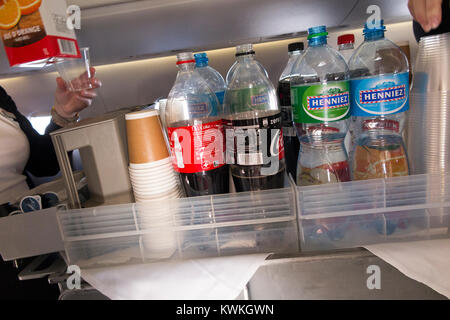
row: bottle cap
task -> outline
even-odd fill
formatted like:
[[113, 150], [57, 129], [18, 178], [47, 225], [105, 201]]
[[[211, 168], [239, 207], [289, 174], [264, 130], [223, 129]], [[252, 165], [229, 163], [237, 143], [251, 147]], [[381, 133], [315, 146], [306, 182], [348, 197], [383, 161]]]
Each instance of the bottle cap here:
[[346, 34], [339, 36], [337, 40], [337, 44], [339, 45], [349, 43], [353, 43], [355, 42], [355, 38], [354, 34]]
[[302, 42], [293, 42], [295, 43], [290, 43], [288, 46], [288, 52], [299, 51], [303, 51], [304, 49], [304, 43]]
[[308, 29], [308, 39], [314, 38], [316, 37], [327, 36], [328, 34], [328, 32], [326, 30], [326, 26], [316, 26], [318, 27], [313, 27]]
[[177, 54], [177, 65], [185, 63], [195, 63], [195, 60], [192, 52], [185, 52]]
[[244, 44], [242, 45], [238, 45], [236, 48], [236, 52], [235, 56], [237, 57], [239, 56], [251, 54], [255, 54], [255, 52], [253, 49], [253, 48], [252, 44]]
[[195, 59], [197, 68], [198, 67], [207, 66], [209, 60], [206, 53], [203, 52], [201, 53], [194, 54]]
[[365, 23], [363, 33], [366, 37], [366, 35], [384, 33], [384, 32], [386, 29], [386, 27], [384, 25], [384, 20], [380, 19], [382, 20], [376, 20], [373, 24], [369, 24], [368, 26], [367, 22]]

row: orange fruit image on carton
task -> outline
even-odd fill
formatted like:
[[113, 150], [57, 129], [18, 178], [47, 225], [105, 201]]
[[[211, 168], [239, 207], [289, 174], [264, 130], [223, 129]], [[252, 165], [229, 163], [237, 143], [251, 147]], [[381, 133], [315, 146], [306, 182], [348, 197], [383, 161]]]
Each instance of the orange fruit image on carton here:
[[7, 30], [13, 28], [19, 21], [21, 17], [21, 13], [19, 4], [17, 0], [0, 0], [0, 29]]
[[22, 16], [23, 15], [31, 14], [37, 10], [38, 10], [41, 4], [41, 0], [17, 0], [19, 4]]

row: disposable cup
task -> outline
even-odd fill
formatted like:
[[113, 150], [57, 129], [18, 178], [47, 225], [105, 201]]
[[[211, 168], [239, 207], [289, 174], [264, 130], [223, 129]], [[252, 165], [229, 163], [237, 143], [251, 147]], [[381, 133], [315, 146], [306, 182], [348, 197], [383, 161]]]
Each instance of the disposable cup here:
[[177, 187], [177, 185], [174, 181], [174, 183], [170, 183], [165, 185], [137, 185], [133, 184], [132, 186], [134, 191], [141, 194], [159, 194], [169, 192]]
[[170, 161], [169, 154], [159, 118], [159, 114], [158, 110], [144, 110], [125, 114], [127, 132], [128, 150], [130, 163], [130, 167], [137, 168], [151, 168], [157, 166], [162, 162], [163, 163]]
[[139, 190], [137, 191], [147, 192], [145, 191], [151, 192], [160, 190], [160, 193], [165, 192], [178, 186], [178, 183], [174, 180], [171, 180], [159, 183], [155, 183], [147, 181], [141, 182], [131, 182], [131, 184], [133, 188], [133, 190]]
[[179, 180], [177, 176], [174, 172], [161, 172], [158, 174], [151, 174], [141, 175], [133, 173], [129, 174], [131, 180], [139, 182], [148, 182], [146, 181], [153, 182], [162, 182], [168, 180]]
[[143, 192], [134, 191], [134, 195], [136, 199], [143, 200], [159, 200], [168, 199], [181, 196], [181, 194], [178, 190], [176, 191], [170, 190], [168, 191], [163, 193], [157, 194], [141, 193]]
[[143, 202], [143, 203], [147, 202], [151, 202], [157, 200], [172, 199], [181, 198], [181, 193], [175, 193], [177, 194], [163, 195], [161, 197], [161, 195], [153, 197], [136, 195], [135, 193], [135, 198], [136, 202]]
[[80, 48], [81, 58], [65, 58], [55, 64], [57, 70], [61, 78], [65, 81], [67, 88], [71, 91], [79, 91], [93, 88], [91, 81], [92, 77], [90, 69], [90, 63], [89, 48]]
[[141, 195], [152, 195], [150, 196], [161, 194], [159, 195], [169, 194], [173, 192], [178, 191], [179, 188], [177, 184], [173, 183], [170, 185], [162, 186], [159, 188], [153, 188], [146, 186], [134, 186], [133, 184], [133, 191]]
[[169, 175], [158, 177], [150, 177], [152, 176], [146, 177], [147, 176], [138, 177], [130, 175], [130, 179], [132, 183], [135, 183], [139, 185], [144, 184], [144, 185], [151, 184], [162, 184], [172, 182], [176, 182], [177, 184], [179, 180], [176, 175]]
[[137, 163], [133, 163], [130, 159], [130, 164], [129, 166], [130, 170], [135, 171], [152, 171], [157, 170], [161, 167], [172, 167], [171, 164], [172, 164], [171, 159], [170, 157], [156, 161], [148, 162]]
[[155, 177], [153, 178], [161, 177], [169, 175], [173, 175], [177, 172], [174, 171], [172, 166], [162, 166], [155, 169], [147, 170], [135, 170], [131, 168], [130, 167], [128, 171], [130, 175], [130, 176], [137, 177]]

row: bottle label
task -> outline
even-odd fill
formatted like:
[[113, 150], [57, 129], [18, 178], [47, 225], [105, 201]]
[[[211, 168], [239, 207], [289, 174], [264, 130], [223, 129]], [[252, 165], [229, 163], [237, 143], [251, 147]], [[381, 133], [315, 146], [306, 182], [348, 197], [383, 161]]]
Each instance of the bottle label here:
[[351, 81], [351, 94], [352, 98], [351, 103], [353, 116], [361, 116], [388, 115], [407, 111], [409, 108], [409, 71], [402, 73], [377, 76], [361, 79], [356, 79]]
[[227, 91], [227, 101], [229, 101], [230, 112], [233, 114], [237, 113], [246, 112], [257, 110], [270, 110], [270, 103], [276, 103], [276, 101], [271, 101], [267, 87], [255, 87], [253, 88], [248, 88], [236, 90], [231, 90]]
[[214, 98], [213, 94], [197, 94], [195, 95], [188, 95], [187, 103], [189, 106], [189, 113], [191, 118], [198, 118], [217, 117], [219, 108], [217, 104], [218, 100]]
[[241, 120], [227, 120], [226, 128], [227, 140], [227, 144], [226, 151], [228, 164], [236, 164], [246, 166], [269, 165], [275, 156], [278, 161], [284, 159], [284, 154], [283, 135], [281, 127], [281, 113], [272, 116], [255, 119]]
[[173, 166], [175, 170], [181, 173], [193, 173], [207, 171], [221, 167], [225, 164], [224, 160], [225, 142], [224, 128], [222, 119], [214, 122], [204, 123], [200, 123], [192, 126], [178, 127], [169, 127], [168, 132], [172, 161]]
[[350, 86], [348, 81], [333, 81], [326, 84], [316, 85], [311, 85], [291, 86], [291, 98], [294, 116], [294, 122], [299, 123], [317, 123], [342, 120], [348, 118], [350, 115], [350, 105], [349, 92]]

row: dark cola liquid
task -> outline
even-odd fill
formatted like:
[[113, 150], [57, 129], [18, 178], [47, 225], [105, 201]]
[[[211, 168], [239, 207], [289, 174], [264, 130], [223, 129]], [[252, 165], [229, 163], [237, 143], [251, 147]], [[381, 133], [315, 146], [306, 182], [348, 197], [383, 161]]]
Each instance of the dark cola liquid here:
[[290, 90], [290, 82], [288, 78], [283, 80], [279, 81], [277, 91], [278, 96], [281, 108], [281, 112], [283, 133], [283, 139], [285, 154], [286, 168], [288, 175], [292, 175], [294, 180], [296, 176], [298, 158], [300, 146], [295, 127], [293, 125], [293, 116], [291, 103]]
[[285, 172], [284, 165], [281, 161], [280, 163], [284, 169], [278, 171], [278, 173], [274, 175], [266, 175], [262, 176], [259, 171], [260, 171], [260, 166], [249, 167], [239, 166], [235, 166], [232, 175], [235, 186], [238, 192], [247, 191], [254, 191], [270, 189], [276, 189], [284, 187], [284, 178]]
[[180, 173], [180, 178], [187, 197], [210, 195], [216, 194], [229, 193], [229, 176], [228, 165], [223, 166], [212, 170], [194, 173]]
[[[236, 132], [231, 141], [227, 144], [227, 148], [231, 147], [233, 150], [227, 150], [234, 158], [234, 164], [230, 165], [232, 178], [237, 192], [254, 191], [282, 188], [284, 187], [285, 167], [284, 153], [278, 148], [280, 147], [276, 141], [279, 141], [281, 132], [281, 116], [278, 111], [274, 111], [272, 115], [255, 119], [231, 120], [228, 124], [228, 128], [241, 129], [243, 134], [249, 128], [255, 128], [255, 139], [250, 140], [249, 137], [245, 137], [242, 148], [237, 148], [240, 133]], [[264, 137], [262, 130], [267, 130], [267, 135]], [[273, 158], [272, 151], [277, 155]], [[273, 146], [277, 150], [271, 150]], [[263, 158], [272, 159], [267, 161]]]
[[[182, 186], [187, 197], [210, 195], [216, 194], [229, 193], [229, 170], [228, 165], [225, 164], [215, 169], [190, 173], [179, 173]], [[191, 120], [176, 122], [170, 125], [175, 128], [192, 126], [199, 123], [200, 119], [193, 119]], [[213, 118], [203, 121], [206, 123], [217, 121], [217, 118]], [[190, 151], [194, 153], [194, 150]]]

